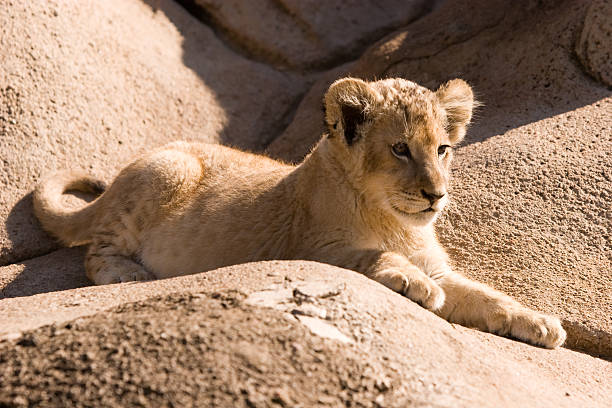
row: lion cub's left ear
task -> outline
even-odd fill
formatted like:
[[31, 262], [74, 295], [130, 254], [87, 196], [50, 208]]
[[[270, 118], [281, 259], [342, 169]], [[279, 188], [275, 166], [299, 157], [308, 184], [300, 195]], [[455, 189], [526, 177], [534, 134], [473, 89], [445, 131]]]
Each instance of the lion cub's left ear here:
[[441, 105], [447, 113], [447, 129], [451, 143], [458, 143], [464, 138], [467, 126], [472, 118], [473, 109], [480, 105], [475, 101], [472, 89], [466, 82], [460, 79], [454, 79], [440, 86], [436, 92], [438, 98]]
[[376, 90], [375, 90], [364, 81], [356, 78], [346, 78], [335, 81], [324, 96], [325, 119], [329, 132], [330, 136], [342, 135], [349, 146], [353, 145], [359, 138], [361, 133], [360, 128], [369, 118], [373, 108], [380, 96]]

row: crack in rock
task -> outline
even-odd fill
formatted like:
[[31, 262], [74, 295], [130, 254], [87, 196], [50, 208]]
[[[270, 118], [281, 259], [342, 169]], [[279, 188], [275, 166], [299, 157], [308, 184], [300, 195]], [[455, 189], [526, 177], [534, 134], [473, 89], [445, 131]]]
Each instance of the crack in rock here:
[[329, 313], [320, 303], [317, 299], [327, 299], [340, 295], [345, 288], [344, 284], [332, 284], [316, 281], [294, 283], [289, 286], [277, 284], [263, 290], [252, 293], [245, 299], [245, 303], [254, 306], [270, 308], [288, 313], [287, 317], [298, 321], [305, 326], [314, 334], [318, 336], [335, 340], [345, 343], [353, 343], [353, 341], [332, 324], [328, 323], [331, 318]]
[[312, 333], [321, 337], [332, 339], [340, 341], [344, 343], [353, 343], [353, 341], [341, 332], [334, 326], [328, 323], [321, 319], [313, 317], [302, 315], [296, 315], [297, 320], [308, 328]]

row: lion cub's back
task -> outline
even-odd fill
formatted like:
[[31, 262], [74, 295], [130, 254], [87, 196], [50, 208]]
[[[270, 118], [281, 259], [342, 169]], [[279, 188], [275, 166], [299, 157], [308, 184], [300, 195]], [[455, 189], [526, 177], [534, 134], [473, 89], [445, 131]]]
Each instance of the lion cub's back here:
[[235, 176], [239, 177], [249, 175], [255, 176], [260, 173], [268, 173], [271, 171], [281, 170], [291, 171], [294, 167], [262, 155], [241, 151], [233, 148], [215, 144], [187, 142], [174, 142], [162, 147], [152, 155], [161, 154], [176, 153], [188, 155], [197, 160], [203, 172], [203, 177], [223, 177], [231, 178]]
[[145, 267], [160, 278], [198, 272], [236, 263], [246, 262], [252, 259], [270, 234], [266, 229], [274, 227], [269, 215], [277, 213], [285, 200], [284, 192], [274, 188], [294, 167], [257, 155], [218, 145], [178, 142], [163, 147], [144, 158], [142, 164], [146, 173], [154, 175], [158, 180], [149, 180], [155, 187], [162, 206], [143, 232], [144, 239], [139, 252]]
[[269, 179], [271, 174], [280, 175], [289, 173], [293, 167], [266, 157], [215, 144], [184, 142], [173, 142], [157, 149], [128, 166], [116, 180], [121, 186], [115, 190], [147, 189], [145, 195], [152, 194], [153, 201], [168, 209], [175, 210], [208, 190], [231, 189], [252, 189]]

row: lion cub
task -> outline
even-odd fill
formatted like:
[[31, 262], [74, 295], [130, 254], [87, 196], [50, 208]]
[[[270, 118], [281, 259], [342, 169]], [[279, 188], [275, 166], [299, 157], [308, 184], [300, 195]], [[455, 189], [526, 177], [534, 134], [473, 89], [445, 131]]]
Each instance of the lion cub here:
[[104, 191], [102, 183], [80, 173], [66, 172], [53, 175], [39, 185], [34, 194], [34, 209], [44, 228], [67, 245], [89, 244], [85, 262], [88, 277], [98, 284], [169, 277], [200, 272], [232, 264], [273, 259], [298, 259], [319, 261], [359, 271], [450, 321], [552, 348], [561, 345], [567, 337], [558, 319], [530, 310], [504, 294], [452, 271], [445, 252], [436, 239], [433, 223], [448, 201], [449, 169], [454, 147], [464, 136], [475, 104], [471, 88], [462, 80], [449, 81], [434, 92], [403, 79], [388, 79], [370, 83], [346, 77], [332, 84], [325, 96], [327, 133], [301, 164], [294, 166], [218, 145], [177, 142], [160, 148], [127, 166], [100, 197], [76, 212], [63, 208], [60, 198], [66, 190]]

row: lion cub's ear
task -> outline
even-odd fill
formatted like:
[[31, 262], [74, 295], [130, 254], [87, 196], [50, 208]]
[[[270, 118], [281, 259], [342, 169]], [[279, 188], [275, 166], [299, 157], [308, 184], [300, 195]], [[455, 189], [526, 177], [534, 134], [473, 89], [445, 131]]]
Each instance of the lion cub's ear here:
[[343, 136], [350, 147], [358, 138], [358, 127], [368, 120], [368, 116], [372, 111], [374, 105], [380, 96], [375, 90], [362, 80], [353, 78], [346, 78], [335, 81], [324, 96], [325, 120], [329, 130], [329, 134], [333, 137], [337, 135]]
[[473, 109], [480, 104], [474, 100], [473, 90], [466, 82], [460, 79], [454, 79], [440, 86], [436, 92], [438, 98], [441, 105], [447, 113], [447, 129], [451, 143], [459, 143], [464, 137], [466, 132], [466, 128], [472, 117]]

